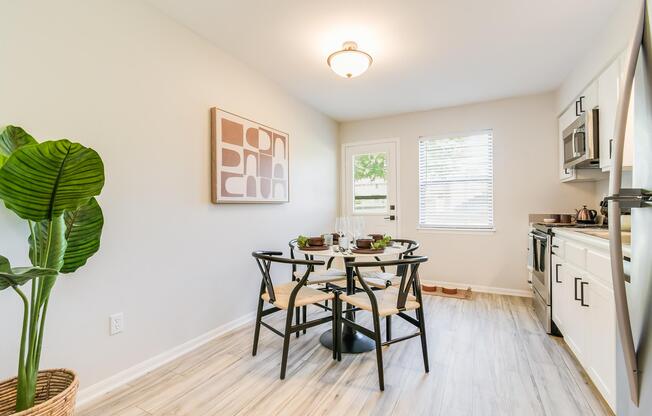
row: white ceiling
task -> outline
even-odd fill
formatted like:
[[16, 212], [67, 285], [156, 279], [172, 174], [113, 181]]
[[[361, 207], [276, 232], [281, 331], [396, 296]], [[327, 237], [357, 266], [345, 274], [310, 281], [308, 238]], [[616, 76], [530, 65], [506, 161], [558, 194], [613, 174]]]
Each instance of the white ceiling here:
[[[587, 51], [620, 0], [327, 0], [148, 0], [167, 14], [279, 84], [291, 94], [337, 120], [344, 121], [454, 105], [553, 90], [559, 86], [564, 78]], [[338, 77], [326, 65], [326, 57], [348, 40], [357, 41], [359, 48], [373, 55], [374, 62], [368, 72], [357, 78], [348, 80]]]

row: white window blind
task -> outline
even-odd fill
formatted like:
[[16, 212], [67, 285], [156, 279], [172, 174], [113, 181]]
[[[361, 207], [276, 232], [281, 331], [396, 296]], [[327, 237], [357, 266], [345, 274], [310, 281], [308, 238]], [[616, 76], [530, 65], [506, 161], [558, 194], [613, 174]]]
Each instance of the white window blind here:
[[440, 138], [422, 138], [419, 143], [419, 228], [489, 230], [494, 229], [493, 206], [493, 143], [492, 130], [473, 134]]

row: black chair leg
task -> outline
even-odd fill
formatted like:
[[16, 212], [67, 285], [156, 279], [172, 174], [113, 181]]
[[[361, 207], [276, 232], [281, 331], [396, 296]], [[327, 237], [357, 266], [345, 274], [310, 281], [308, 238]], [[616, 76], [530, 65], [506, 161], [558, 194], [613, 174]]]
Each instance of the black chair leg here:
[[[304, 325], [307, 321], [307, 305], [304, 305], [302, 308], [303, 320]], [[305, 328], [303, 331], [303, 334], [306, 334], [307, 330]]]
[[[301, 308], [300, 307], [296, 307], [295, 309], [296, 319], [296, 325], [298, 325], [302, 322], [300, 322], [301, 316], [300, 312]], [[296, 331], [296, 338], [299, 338], [300, 334], [299, 330], [297, 333]]]
[[337, 360], [341, 362], [342, 358], [342, 347], [343, 349], [342, 340], [343, 327], [342, 324], [342, 303], [339, 297], [339, 293], [336, 293], [336, 298], [333, 306], [337, 308], [337, 335], [335, 339], [334, 345], [337, 350]]
[[384, 373], [383, 368], [382, 349], [381, 340], [380, 321], [378, 315], [374, 315], [373, 319], [374, 327], [376, 349], [379, 383], [380, 390], [384, 392]]
[[259, 299], [259, 303], [258, 304], [256, 320], [252, 354], [254, 357], [257, 353], [257, 349], [259, 338], [261, 322], [262, 318], [262, 314], [264, 302], [262, 299]]
[[425, 371], [427, 374], [429, 371], [429, 362], [428, 355], [426, 334], [425, 323], [425, 315], [422, 307], [417, 310], [418, 318], [420, 326], [420, 335], [422, 347], [422, 351]]
[[284, 336], [284, 341], [283, 346], [281, 368], [280, 375], [280, 379], [283, 380], [286, 374], [287, 361], [289, 348], [289, 343], [291, 335], [292, 323], [292, 318], [293, 308], [288, 308]]
[[338, 335], [338, 325], [337, 327], [338, 321], [337, 303], [334, 299], [332, 310], [332, 331], [331, 331], [333, 339], [332, 340], [332, 359], [335, 360], [337, 359], [338, 345], [337, 339]]
[[391, 330], [391, 315], [389, 315], [385, 318], [386, 320], [386, 340], [387, 342], [391, 341], [392, 337]]

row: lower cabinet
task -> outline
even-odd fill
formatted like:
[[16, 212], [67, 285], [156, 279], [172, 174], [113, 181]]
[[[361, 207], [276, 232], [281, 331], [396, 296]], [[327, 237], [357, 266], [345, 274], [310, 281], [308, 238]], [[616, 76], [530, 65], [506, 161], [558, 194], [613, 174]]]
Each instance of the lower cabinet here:
[[578, 267], [576, 257], [571, 261], [553, 254], [552, 263], [552, 314], [553, 320], [561, 332], [565, 341], [611, 408], [615, 410], [615, 396], [616, 326], [614, 301], [612, 288], [607, 286], [603, 279], [599, 279], [586, 270], [586, 266]]
[[586, 338], [593, 341], [588, 350], [589, 353], [587, 371], [596, 386], [611, 406], [615, 408], [616, 360], [616, 326], [614, 298], [612, 288], [607, 287], [596, 279], [588, 278], [585, 294], [585, 300], [589, 314]]

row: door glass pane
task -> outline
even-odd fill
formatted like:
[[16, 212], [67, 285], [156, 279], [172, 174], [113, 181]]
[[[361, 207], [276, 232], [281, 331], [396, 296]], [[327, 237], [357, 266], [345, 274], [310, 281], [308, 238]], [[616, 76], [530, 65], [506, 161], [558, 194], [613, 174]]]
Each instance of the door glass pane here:
[[377, 213], [382, 214], [388, 212], [388, 199], [387, 194], [388, 190], [387, 177], [388, 168], [387, 163], [387, 153], [383, 152], [378, 153], [360, 154], [353, 156], [353, 212], [358, 214], [363, 213], [370, 214]]

